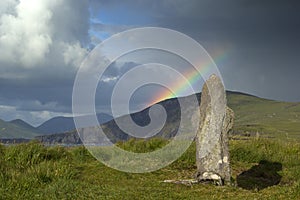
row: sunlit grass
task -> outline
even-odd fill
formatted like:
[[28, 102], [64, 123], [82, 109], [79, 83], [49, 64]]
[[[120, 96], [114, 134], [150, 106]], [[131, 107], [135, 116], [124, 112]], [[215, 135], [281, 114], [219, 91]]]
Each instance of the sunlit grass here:
[[[134, 174], [122, 172], [109, 168], [92, 157], [84, 147], [73, 147], [69, 148], [57, 147], [45, 147], [38, 143], [25, 144], [5, 147], [0, 145], [0, 199], [256, 199], [299, 199], [300, 195], [300, 144], [292, 141], [287, 142], [274, 139], [254, 139], [245, 141], [230, 141], [230, 148], [232, 168], [232, 176], [234, 183], [238, 178], [239, 174], [256, 166], [263, 160], [271, 163], [275, 162], [282, 164], [282, 170], [277, 172], [282, 177], [279, 184], [259, 190], [253, 189], [247, 190], [235, 185], [221, 187], [200, 184], [189, 186], [166, 183], [161, 182], [166, 179], [192, 179], [196, 171], [195, 158], [195, 143], [176, 161], [169, 166], [155, 172], [142, 174]], [[127, 150], [145, 152], [152, 151], [165, 145], [168, 141], [156, 140], [150, 141], [132, 141], [118, 144]], [[256, 184], [250, 181], [244, 184]]]

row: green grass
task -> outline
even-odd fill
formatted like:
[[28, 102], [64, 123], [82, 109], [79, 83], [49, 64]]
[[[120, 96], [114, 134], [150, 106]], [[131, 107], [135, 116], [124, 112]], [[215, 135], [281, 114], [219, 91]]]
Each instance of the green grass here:
[[300, 103], [295, 103], [281, 102], [263, 99], [252, 96], [237, 94], [229, 94], [227, 95], [229, 107], [233, 109], [235, 113], [235, 124], [234, 128], [235, 132], [240, 132], [244, 133], [246, 132], [254, 134], [257, 132], [262, 135], [280, 138], [281, 139], [300, 139]]
[[[233, 186], [219, 186], [198, 184], [189, 186], [161, 182], [166, 179], [192, 179], [196, 171], [195, 160], [195, 143], [178, 160], [169, 166], [155, 172], [143, 174], [133, 174], [121, 172], [109, 168], [95, 160], [84, 147], [65, 148], [61, 147], [46, 147], [36, 142], [11, 146], [0, 146], [0, 199], [300, 199], [300, 143], [293, 141], [283, 141], [272, 139], [256, 139], [244, 141], [230, 141]], [[138, 141], [132, 140], [126, 143], [118, 143], [120, 147], [130, 151], [139, 152], [149, 152], [161, 147], [168, 142], [158, 139], [148, 141]], [[267, 187], [272, 180], [280, 177], [279, 184]], [[279, 164], [282, 168], [274, 169]]]

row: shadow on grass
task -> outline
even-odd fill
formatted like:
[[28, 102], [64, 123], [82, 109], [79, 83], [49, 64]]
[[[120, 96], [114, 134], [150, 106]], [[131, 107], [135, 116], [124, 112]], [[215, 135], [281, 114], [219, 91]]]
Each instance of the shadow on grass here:
[[237, 176], [237, 183], [238, 187], [249, 190], [261, 190], [268, 187], [279, 184], [281, 180], [282, 176], [277, 173], [282, 170], [282, 164], [278, 162], [270, 162], [265, 160], [261, 160], [258, 165], [253, 166], [252, 168], [248, 170], [243, 172]]

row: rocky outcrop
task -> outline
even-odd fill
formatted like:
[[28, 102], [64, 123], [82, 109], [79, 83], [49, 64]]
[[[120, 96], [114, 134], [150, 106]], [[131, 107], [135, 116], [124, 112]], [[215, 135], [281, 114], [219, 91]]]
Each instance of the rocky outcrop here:
[[18, 138], [10, 139], [1, 138], [0, 140], [0, 144], [15, 144], [26, 143], [31, 141], [31, 139]]
[[35, 139], [47, 145], [57, 145], [55, 144], [64, 145], [77, 145], [82, 144], [82, 143], [76, 131], [72, 131], [74, 132], [60, 133], [61, 134], [45, 135], [36, 137]]
[[200, 110], [200, 124], [196, 139], [196, 148], [197, 180], [200, 182], [212, 181], [219, 185], [223, 185], [225, 183], [229, 183], [231, 178], [229, 153], [228, 144], [228, 133], [232, 128], [234, 115], [232, 110], [227, 107], [226, 95], [224, 87], [220, 78], [215, 75], [212, 75], [205, 84], [202, 91]]

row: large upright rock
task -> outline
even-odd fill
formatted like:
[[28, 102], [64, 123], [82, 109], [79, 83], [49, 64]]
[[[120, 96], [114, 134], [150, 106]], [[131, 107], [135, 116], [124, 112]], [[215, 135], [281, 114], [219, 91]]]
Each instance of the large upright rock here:
[[206, 82], [202, 90], [200, 110], [200, 125], [196, 139], [196, 153], [197, 175], [198, 182], [212, 181], [219, 185], [223, 185], [225, 183], [230, 183], [231, 174], [230, 169], [230, 165], [228, 143], [228, 133], [231, 128], [232, 130], [233, 122], [233, 111], [227, 107], [226, 94], [222, 81], [216, 75], [212, 75]]

